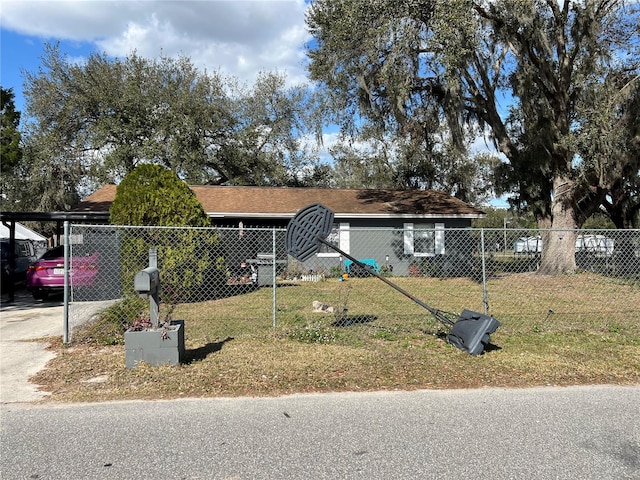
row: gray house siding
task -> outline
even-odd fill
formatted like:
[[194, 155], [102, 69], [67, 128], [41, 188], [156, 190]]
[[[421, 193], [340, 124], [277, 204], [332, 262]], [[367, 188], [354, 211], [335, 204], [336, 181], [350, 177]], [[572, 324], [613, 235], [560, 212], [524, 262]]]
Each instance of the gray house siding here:
[[351, 232], [351, 255], [358, 259], [374, 259], [379, 266], [383, 266], [387, 263], [386, 256], [389, 256], [389, 262], [391, 265], [396, 257], [398, 246], [401, 241], [402, 235], [402, 231], [398, 229], [364, 229], [354, 228]]
[[[338, 228], [340, 237], [338, 247], [356, 259], [373, 259], [379, 267], [392, 267], [394, 275], [405, 276], [409, 274], [409, 267], [413, 264], [425, 271], [442, 272], [451, 270], [447, 265], [449, 259], [469, 254], [468, 249], [473, 243], [469, 235], [465, 236], [461, 229], [471, 228], [471, 220], [464, 218], [441, 219], [437, 218], [390, 218], [386, 219], [336, 218], [335, 225], [343, 224], [343, 229]], [[332, 249], [325, 248], [323, 252], [299, 266], [303, 270], [317, 272], [328, 271], [335, 267], [343, 268], [345, 259]], [[413, 237], [417, 238], [424, 234], [432, 243], [432, 251], [422, 252], [414, 251]], [[455, 234], [446, 235], [448, 229], [455, 229]], [[431, 228], [418, 228], [425, 225], [431, 225]]]

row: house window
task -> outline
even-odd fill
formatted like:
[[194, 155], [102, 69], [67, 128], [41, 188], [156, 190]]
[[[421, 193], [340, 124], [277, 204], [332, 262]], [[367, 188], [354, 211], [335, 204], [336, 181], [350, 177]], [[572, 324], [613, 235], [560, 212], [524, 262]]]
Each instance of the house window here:
[[[334, 245], [338, 248], [346, 253], [350, 253], [349, 244], [349, 223], [334, 223], [331, 231], [325, 240], [332, 245]], [[318, 254], [319, 257], [337, 257], [341, 254], [321, 242]]]
[[424, 257], [445, 254], [444, 223], [404, 223], [404, 253], [407, 255], [412, 255], [416, 257]]

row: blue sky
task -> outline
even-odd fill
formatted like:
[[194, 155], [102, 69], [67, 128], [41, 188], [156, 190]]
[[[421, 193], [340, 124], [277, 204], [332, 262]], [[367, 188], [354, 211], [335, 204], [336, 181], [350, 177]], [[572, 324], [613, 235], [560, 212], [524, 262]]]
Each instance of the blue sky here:
[[31, 69], [36, 69], [37, 60], [40, 55], [42, 50], [39, 42], [33, 42], [27, 37], [21, 36], [20, 34], [2, 29], [0, 40], [0, 82], [3, 88], [12, 88], [17, 97], [16, 100], [18, 110], [22, 110], [23, 103], [21, 94], [22, 88], [22, 82], [20, 74], [20, 69], [27, 65]]
[[4, 88], [13, 88], [18, 109], [22, 107], [22, 70], [37, 72], [45, 42], [60, 42], [61, 49], [71, 60], [80, 62], [92, 52], [106, 53], [111, 56], [123, 58], [135, 50], [139, 55], [153, 58], [161, 55], [184, 55], [190, 57], [196, 66], [210, 70], [218, 70], [252, 84], [259, 71], [279, 71], [285, 73], [292, 84], [306, 81], [304, 44], [311, 39], [304, 25], [304, 14], [307, 7], [304, 0], [238, 0], [234, 1], [198, 0], [3, 0], [0, 9], [0, 82]]

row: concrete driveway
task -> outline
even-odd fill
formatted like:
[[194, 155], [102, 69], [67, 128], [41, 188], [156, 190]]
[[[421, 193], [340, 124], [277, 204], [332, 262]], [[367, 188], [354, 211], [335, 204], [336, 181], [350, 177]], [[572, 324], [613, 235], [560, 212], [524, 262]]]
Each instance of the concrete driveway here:
[[36, 385], [30, 383], [28, 379], [44, 367], [48, 361], [55, 357], [53, 353], [46, 350], [47, 342], [36, 342], [31, 340], [45, 337], [63, 335], [63, 305], [62, 298], [44, 302], [35, 301], [29, 293], [23, 289], [16, 292], [14, 302], [8, 303], [4, 294], [0, 306], [0, 403], [28, 402], [37, 401], [45, 397], [49, 393], [39, 391]]

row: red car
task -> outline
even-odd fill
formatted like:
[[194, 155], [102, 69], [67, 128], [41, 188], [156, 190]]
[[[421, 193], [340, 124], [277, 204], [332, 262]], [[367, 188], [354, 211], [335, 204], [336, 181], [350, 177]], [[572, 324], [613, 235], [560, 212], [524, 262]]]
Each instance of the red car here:
[[[52, 293], [62, 293], [64, 289], [64, 246], [58, 246], [45, 252], [36, 262], [29, 266], [27, 273], [27, 288], [32, 294], [35, 299], [45, 299]], [[70, 270], [69, 279], [70, 285], [74, 287], [93, 285], [98, 271], [98, 253], [88, 256], [77, 256], [71, 257], [69, 266]]]

